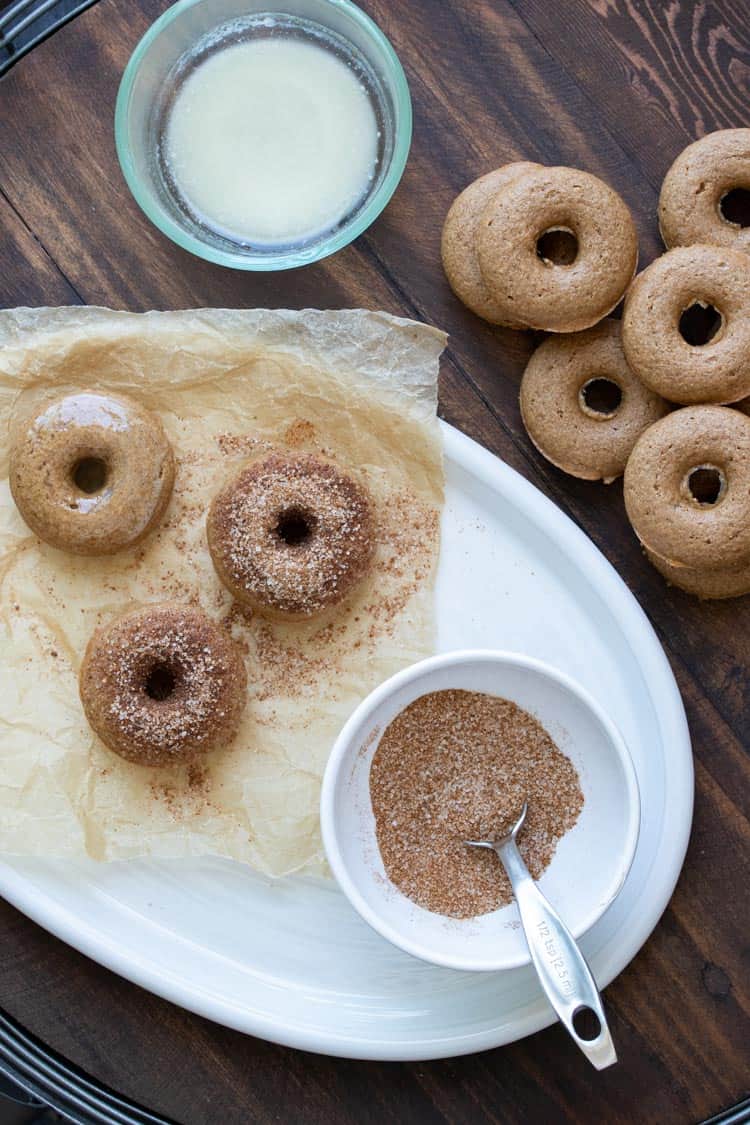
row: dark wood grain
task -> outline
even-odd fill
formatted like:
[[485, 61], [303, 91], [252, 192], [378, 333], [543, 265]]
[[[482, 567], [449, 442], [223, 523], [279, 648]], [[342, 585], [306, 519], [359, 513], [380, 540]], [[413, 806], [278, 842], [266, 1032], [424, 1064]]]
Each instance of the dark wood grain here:
[[134, 309], [198, 306], [374, 306], [439, 324], [451, 333], [441, 376], [441, 413], [526, 475], [577, 521], [617, 567], [650, 616], [671, 660], [686, 702], [696, 754], [697, 792], [695, 825], [685, 870], [665, 917], [639, 956], [606, 992], [622, 1064], [599, 1077], [588, 1071], [560, 1029], [551, 1029], [515, 1046], [465, 1059], [414, 1065], [378, 1065], [317, 1058], [236, 1035], [147, 995], [54, 940], [6, 904], [0, 904], [0, 1003], [32, 1031], [102, 1081], [187, 1125], [258, 1121], [349, 1123], [693, 1122], [744, 1096], [750, 1086], [749, 739], [750, 599], [704, 606], [668, 587], [644, 561], [624, 517], [621, 488], [574, 482], [545, 463], [525, 439], [517, 407], [518, 380], [534, 342], [532, 336], [489, 327], [454, 300], [439, 268], [439, 231], [450, 200], [472, 177], [518, 157], [581, 166], [602, 176], [622, 192], [637, 218], [643, 264], [660, 252], [654, 209], [662, 175], [684, 144], [710, 129], [748, 124], [750, 97], [750, 4], [743, 0], [571, 0], [557, 5], [543, 0], [368, 0], [364, 5], [390, 36], [408, 71], [415, 108], [414, 145], [402, 184], [386, 212], [356, 244], [321, 264], [288, 274], [250, 276], [212, 267], [175, 248], [148, 224], [124, 188], [113, 149], [112, 114], [119, 76], [137, 39], [166, 5], [162, 0], [104, 1], [20, 64], [0, 88], [0, 300], [4, 305], [87, 302]]

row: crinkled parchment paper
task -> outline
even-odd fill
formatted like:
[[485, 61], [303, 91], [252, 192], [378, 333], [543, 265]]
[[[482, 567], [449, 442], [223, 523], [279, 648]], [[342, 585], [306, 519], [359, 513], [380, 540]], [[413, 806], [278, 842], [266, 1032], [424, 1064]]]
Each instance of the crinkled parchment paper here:
[[[148, 855], [175, 857], [211, 853], [234, 857], [273, 875], [321, 866], [317, 803], [321, 776], [333, 739], [355, 704], [385, 676], [430, 652], [433, 644], [433, 582], [438, 553], [442, 479], [440, 437], [435, 413], [437, 368], [445, 334], [416, 323], [362, 310], [319, 312], [209, 310], [132, 314], [93, 308], [0, 311], [0, 783], [0, 853], [81, 856], [111, 859]], [[205, 512], [223, 477], [269, 445], [324, 452], [365, 480], [375, 499], [379, 530], [374, 572], [347, 608], [306, 624], [272, 624], [240, 613], [215, 576], [205, 542]], [[80, 705], [76, 674], [92, 629], [127, 607], [169, 599], [197, 603], [228, 627], [246, 655], [251, 693], [241, 731], [233, 747], [214, 755], [200, 768], [151, 769], [128, 764], [109, 752], [90, 731]], [[30, 534], [8, 494], [8, 451], [11, 431], [43, 398], [83, 386], [131, 393], [161, 416], [179, 459], [175, 491], [162, 526], [138, 547], [111, 558], [76, 558], [47, 547]]]

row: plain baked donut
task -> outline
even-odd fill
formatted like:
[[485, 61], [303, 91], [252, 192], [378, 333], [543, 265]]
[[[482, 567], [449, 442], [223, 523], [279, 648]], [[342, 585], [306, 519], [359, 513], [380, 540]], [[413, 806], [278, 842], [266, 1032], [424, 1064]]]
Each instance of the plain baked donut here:
[[369, 569], [373, 548], [372, 512], [368, 494], [355, 480], [330, 463], [314, 456], [276, 453], [245, 466], [224, 487], [211, 503], [207, 521], [208, 544], [217, 574], [238, 602], [267, 616], [286, 619], [309, 617], [344, 600]]
[[670, 414], [647, 429], [637, 441], [624, 472], [624, 495], [627, 514], [638, 537], [647, 550], [672, 566], [705, 569], [714, 567], [725, 571], [750, 562], [750, 418], [733, 409], [709, 405], [683, 408]]
[[650, 552], [645, 551], [646, 556], [668, 583], [703, 600], [716, 600], [734, 598], [750, 593], [750, 562], [731, 568], [710, 567], [701, 569], [672, 565]]
[[79, 675], [80, 696], [88, 722], [107, 747], [125, 759], [143, 765], [159, 765], [180, 763], [228, 745], [236, 733], [248, 694], [244, 662], [229, 635], [200, 609], [167, 603], [130, 611], [94, 633], [87, 647]]
[[503, 319], [508, 316], [497, 305], [482, 279], [477, 256], [476, 239], [479, 220], [486, 204], [496, 193], [523, 173], [541, 167], [536, 163], [520, 161], [505, 165], [478, 178], [466, 187], [453, 202], [446, 217], [441, 237], [441, 254], [444, 271], [454, 294], [472, 311], [489, 322], [516, 328], [526, 326]]
[[532, 442], [545, 457], [563, 471], [585, 480], [602, 480], [609, 483], [621, 475], [636, 440], [647, 427], [667, 413], [669, 404], [642, 384], [628, 367], [622, 348], [619, 321], [607, 320], [581, 333], [549, 337], [535, 351], [527, 364], [520, 387], [520, 407], [523, 421]]
[[109, 555], [140, 542], [161, 518], [170, 498], [175, 472], [173, 453], [159, 418], [126, 396], [81, 390], [47, 402], [15, 433], [11, 448], [9, 474], [12, 496], [25, 522], [40, 539], [61, 550], [77, 555]]
[[687, 147], [676, 159], [665, 176], [659, 198], [659, 225], [664, 243], [668, 248], [697, 243], [714, 244], [750, 252], [750, 127], [716, 131], [707, 135]]
[[737, 401], [750, 393], [750, 264], [747, 254], [706, 244], [672, 249], [656, 260], [636, 278], [627, 295], [623, 315], [623, 346], [630, 367], [650, 388], [672, 402], [683, 404], [725, 404]]
[[630, 213], [622, 198], [599, 178], [573, 168], [557, 167], [529, 171], [515, 179], [489, 200], [480, 218], [477, 239], [478, 259], [483, 280], [504, 320], [554, 332], [580, 331], [598, 322], [616, 306], [635, 273], [637, 262], [637, 233]]

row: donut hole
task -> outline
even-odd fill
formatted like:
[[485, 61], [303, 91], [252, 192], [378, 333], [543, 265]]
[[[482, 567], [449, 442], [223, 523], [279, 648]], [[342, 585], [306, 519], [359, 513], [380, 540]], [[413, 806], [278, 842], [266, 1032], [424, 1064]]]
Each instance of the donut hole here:
[[92, 456], [82, 458], [75, 462], [71, 470], [71, 476], [73, 483], [79, 491], [88, 494], [93, 494], [102, 490], [107, 482], [108, 474], [108, 468], [106, 462], [101, 458]]
[[723, 318], [721, 314], [713, 305], [699, 300], [694, 302], [682, 311], [679, 321], [679, 331], [683, 339], [690, 346], [704, 346], [711, 342], [718, 334], [723, 324]]
[[600, 419], [604, 419], [613, 417], [621, 405], [623, 396], [621, 387], [613, 380], [607, 377], [602, 376], [589, 379], [581, 388], [579, 392], [579, 402], [583, 411], [591, 416]]
[[299, 507], [293, 507], [283, 511], [279, 516], [274, 529], [275, 536], [286, 546], [295, 547], [300, 546], [309, 540], [313, 533], [316, 521], [312, 514]]
[[726, 477], [721, 469], [712, 465], [701, 465], [689, 470], [685, 480], [686, 488], [692, 500], [701, 506], [708, 507], [715, 505], [724, 496], [727, 486]]
[[149, 670], [145, 679], [144, 689], [147, 696], [157, 702], [164, 702], [173, 694], [176, 684], [176, 676], [173, 668], [163, 662], [157, 662]]
[[536, 247], [537, 256], [547, 265], [554, 266], [569, 266], [574, 262], [578, 254], [578, 240], [574, 233], [567, 228], [550, 228], [542, 233], [537, 240]]
[[731, 225], [742, 228], [750, 227], [750, 190], [746, 188], [734, 188], [725, 193], [721, 198], [719, 204], [719, 212], [722, 219]]

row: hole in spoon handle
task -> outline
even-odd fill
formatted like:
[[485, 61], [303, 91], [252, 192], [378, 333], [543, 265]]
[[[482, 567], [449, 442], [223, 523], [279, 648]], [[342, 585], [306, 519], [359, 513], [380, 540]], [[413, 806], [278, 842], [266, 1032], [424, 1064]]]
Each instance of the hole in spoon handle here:
[[563, 1018], [562, 1021], [571, 1036], [595, 1068], [601, 1070], [617, 1063], [617, 1056], [603, 1011], [599, 1014], [595, 1009], [586, 1005], [579, 1005], [568, 1019]]

